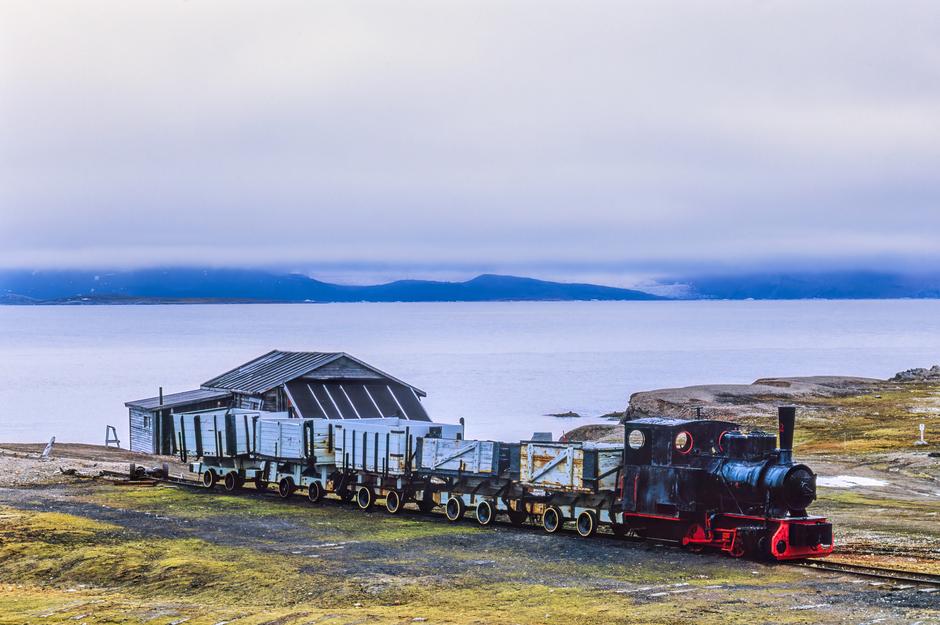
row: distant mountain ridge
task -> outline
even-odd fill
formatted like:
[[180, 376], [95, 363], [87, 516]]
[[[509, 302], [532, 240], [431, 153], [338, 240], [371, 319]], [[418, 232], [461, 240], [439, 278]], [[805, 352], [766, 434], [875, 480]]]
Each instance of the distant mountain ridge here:
[[678, 279], [690, 287], [686, 299], [763, 299], [776, 300], [799, 299], [889, 299], [908, 298], [917, 299], [940, 298], [940, 273], [900, 273], [869, 271], [833, 271], [826, 272], [755, 273], [720, 276], [707, 276]]
[[681, 287], [672, 298], [641, 291], [592, 284], [555, 282], [515, 276], [484, 274], [463, 282], [420, 280], [401, 280], [375, 285], [342, 285], [320, 281], [301, 274], [239, 269], [172, 268], [125, 271], [48, 271], [0, 270], [0, 304], [17, 305], [40, 304], [125, 304], [267, 302], [392, 302], [561, 301], [587, 300], [632, 301], [678, 299], [745, 300], [940, 298], [940, 273], [909, 274], [863, 271], [812, 273], [762, 273], [716, 276], [674, 277], [668, 281]]
[[279, 274], [254, 270], [228, 269], [147, 269], [143, 270], [111, 272], [76, 271], [0, 271], [0, 304], [60, 304], [198, 302], [385, 302], [603, 300], [657, 300], [665, 298], [641, 291], [589, 284], [553, 282], [521, 277], [485, 274], [464, 282], [450, 282], [419, 280], [401, 280], [384, 284], [360, 286], [327, 283], [299, 274]]

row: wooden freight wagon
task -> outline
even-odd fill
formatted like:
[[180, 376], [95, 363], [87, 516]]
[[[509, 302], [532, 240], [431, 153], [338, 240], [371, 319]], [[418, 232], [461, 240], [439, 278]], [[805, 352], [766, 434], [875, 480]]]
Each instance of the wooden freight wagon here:
[[583, 492], [596, 492], [600, 490], [615, 490], [617, 486], [618, 472], [623, 463], [623, 445], [599, 443], [570, 443], [529, 441], [521, 444], [519, 452], [520, 483], [527, 487], [552, 491]]
[[[249, 410], [224, 408], [182, 413], [174, 416], [177, 438], [177, 443], [181, 456], [210, 457], [226, 457], [247, 456], [254, 451], [254, 422], [263, 413]], [[287, 413], [269, 413], [275, 415]]]
[[400, 475], [413, 468], [413, 459], [417, 451], [417, 438], [422, 437], [449, 439], [462, 438], [463, 429], [462, 425], [439, 424], [390, 418], [386, 419], [368, 419], [333, 421], [333, 446], [336, 467], [348, 471], [363, 471], [387, 475]]
[[488, 478], [515, 473], [518, 477], [518, 463], [513, 461], [519, 455], [511, 452], [520, 445], [492, 441], [443, 438], [423, 438], [418, 441], [416, 457], [416, 470], [424, 472], [455, 476]]
[[332, 438], [331, 423], [329, 419], [306, 419], [261, 417], [255, 421], [255, 452], [258, 457], [273, 460], [301, 461], [332, 465], [334, 460], [331, 443]]

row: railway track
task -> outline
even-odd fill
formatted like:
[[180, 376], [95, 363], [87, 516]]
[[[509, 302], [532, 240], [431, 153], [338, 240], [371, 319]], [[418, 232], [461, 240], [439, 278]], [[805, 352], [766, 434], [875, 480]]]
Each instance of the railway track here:
[[940, 575], [880, 567], [850, 564], [827, 561], [805, 561], [792, 563], [793, 565], [808, 568], [830, 572], [842, 573], [899, 582], [925, 585], [935, 588], [940, 588]]

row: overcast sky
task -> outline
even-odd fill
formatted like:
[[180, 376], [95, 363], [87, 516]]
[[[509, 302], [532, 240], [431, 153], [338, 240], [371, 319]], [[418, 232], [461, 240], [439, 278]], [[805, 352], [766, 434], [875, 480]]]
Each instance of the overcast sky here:
[[473, 273], [494, 270], [555, 277], [607, 275], [607, 281], [705, 268], [802, 267], [940, 267], [940, 2], [746, 2], [383, 2], [7, 1], [0, 3], [0, 267], [123, 267], [176, 264], [265, 265], [332, 275]]

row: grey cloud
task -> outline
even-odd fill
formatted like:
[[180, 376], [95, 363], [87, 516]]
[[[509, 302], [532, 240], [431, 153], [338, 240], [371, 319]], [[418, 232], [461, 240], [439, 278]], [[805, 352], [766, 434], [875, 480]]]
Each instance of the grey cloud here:
[[940, 257], [940, 79], [940, 8], [933, 2], [746, 2], [701, 3], [550, 3], [184, 2], [6, 2], [0, 14], [0, 266], [144, 265], [173, 263], [319, 265], [326, 263], [546, 268], [651, 272], [678, 264], [937, 262]]

